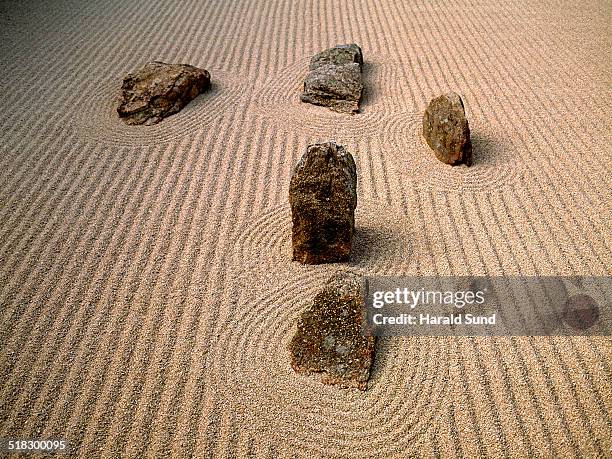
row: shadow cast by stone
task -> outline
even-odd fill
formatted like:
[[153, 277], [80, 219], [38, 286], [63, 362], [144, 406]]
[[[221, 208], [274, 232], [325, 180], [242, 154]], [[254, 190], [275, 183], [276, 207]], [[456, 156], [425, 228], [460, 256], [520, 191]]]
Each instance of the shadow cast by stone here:
[[200, 109], [202, 105], [206, 103], [209, 100], [223, 94], [223, 92], [229, 89], [227, 85], [222, 85], [219, 81], [211, 80], [209, 88], [205, 92], [201, 93], [196, 97], [178, 113], [174, 116], [180, 116], [181, 112], [185, 112], [186, 113]]
[[503, 165], [509, 162], [509, 159], [507, 155], [508, 147], [501, 138], [492, 136], [476, 131], [471, 131], [472, 153], [472, 167], [485, 166], [498, 166]]
[[381, 227], [380, 228], [364, 227], [356, 227], [353, 237], [353, 247], [350, 260], [350, 265], [353, 266], [362, 264], [379, 262], [385, 259], [385, 255], [402, 243], [401, 239], [396, 236], [394, 232]]
[[362, 79], [364, 86], [359, 104], [360, 108], [358, 114], [372, 108], [380, 99], [380, 93], [375, 82], [376, 72], [379, 70], [377, 64], [367, 61], [363, 63], [362, 70]]
[[394, 349], [393, 345], [395, 340], [402, 339], [401, 337], [380, 337], [376, 337], [376, 351], [375, 360], [374, 358], [370, 370], [370, 384], [372, 385], [376, 384], [378, 380], [384, 373], [386, 368], [393, 360], [392, 352]]

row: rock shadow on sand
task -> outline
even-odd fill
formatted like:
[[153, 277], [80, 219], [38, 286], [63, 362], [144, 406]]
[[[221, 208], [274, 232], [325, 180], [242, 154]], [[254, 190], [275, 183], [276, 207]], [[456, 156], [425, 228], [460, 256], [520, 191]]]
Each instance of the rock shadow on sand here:
[[378, 65], [372, 62], [364, 61], [362, 68], [362, 79], [364, 87], [359, 105], [360, 107], [358, 114], [371, 109], [381, 100], [381, 92], [376, 83], [377, 81]]
[[509, 154], [510, 148], [506, 143], [503, 138], [497, 137], [477, 131], [472, 131], [470, 136], [472, 145], [472, 163], [471, 167], [479, 167], [483, 166], [492, 167], [510, 167], [510, 158]]
[[[400, 234], [387, 228], [361, 227], [357, 226], [353, 238], [353, 245], [349, 266], [363, 268], [367, 270], [369, 266], [379, 268], [388, 266], [389, 268], [396, 266], [399, 271], [403, 271], [403, 268], [409, 264], [411, 260], [405, 248], [412, 248], [412, 243]], [[403, 254], [402, 259], [398, 259], [398, 253]]]

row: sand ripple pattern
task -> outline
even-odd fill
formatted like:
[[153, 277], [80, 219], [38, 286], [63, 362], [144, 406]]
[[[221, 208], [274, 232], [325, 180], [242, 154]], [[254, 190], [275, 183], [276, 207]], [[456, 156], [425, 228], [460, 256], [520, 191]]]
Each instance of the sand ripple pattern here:
[[99, 90], [90, 95], [84, 95], [81, 106], [76, 110], [71, 122], [71, 126], [78, 136], [84, 139], [114, 146], [136, 146], [160, 144], [183, 138], [194, 133], [204, 131], [215, 119], [235, 110], [244, 96], [247, 83], [229, 74], [212, 69], [210, 71], [212, 76], [211, 89], [201, 94], [178, 113], [166, 118], [157, 124], [149, 126], [127, 126], [118, 116], [116, 111], [117, 99], [121, 85], [120, 79], [108, 80], [100, 84]]
[[273, 122], [312, 136], [338, 139], [361, 139], [378, 136], [386, 117], [396, 110], [401, 100], [393, 92], [394, 84], [387, 84], [388, 79], [379, 78], [384, 73], [397, 74], [397, 69], [388, 57], [378, 57], [373, 61], [368, 60], [364, 65], [364, 80], [365, 88], [360, 113], [353, 115], [335, 113], [327, 108], [301, 102], [300, 97], [303, 87], [303, 82], [308, 70], [309, 57], [302, 57], [256, 86], [253, 98], [256, 109]]
[[522, 162], [512, 153], [512, 148], [498, 134], [486, 129], [483, 133], [472, 124], [472, 138], [475, 161], [472, 167], [449, 167], [439, 162], [422, 138], [421, 131], [422, 113], [416, 109], [401, 85], [406, 78], [398, 64], [390, 56], [375, 56], [364, 63], [364, 76], [365, 90], [360, 113], [351, 116], [336, 113], [326, 108], [300, 102], [304, 77], [307, 72], [309, 57], [301, 58], [256, 86], [253, 98], [255, 109], [271, 122], [314, 138], [351, 142], [366, 139], [376, 139], [387, 153], [386, 161], [402, 180], [414, 181], [417, 188], [430, 188], [448, 191], [460, 190], [479, 191], [495, 190], [512, 182], [522, 173]]
[[384, 120], [380, 138], [381, 144], [388, 147], [384, 149], [390, 157], [388, 161], [395, 169], [396, 173], [408, 181], [413, 182], [416, 188], [425, 188], [449, 191], [486, 191], [495, 190], [510, 184], [522, 174], [523, 166], [521, 159], [512, 153], [512, 148], [501, 141], [498, 136], [481, 132], [471, 124], [474, 163], [471, 167], [461, 166], [451, 167], [437, 160], [433, 151], [429, 148], [422, 135], [422, 113], [406, 112], [402, 114], [390, 116]]
[[[357, 449], [386, 450], [391, 446], [405, 453], [414, 449], [418, 439], [435, 427], [452, 391], [449, 386], [449, 340], [437, 339], [397, 338], [378, 340], [377, 354], [368, 389], [365, 393], [342, 390], [320, 384], [318, 376], [297, 375], [290, 367], [287, 346], [295, 330], [296, 320], [312, 298], [321, 287], [327, 276], [323, 271], [312, 271], [269, 282], [257, 277], [239, 279], [236, 292], [237, 300], [235, 309], [221, 331], [213, 360], [213, 366], [218, 393], [222, 396], [224, 387], [233, 387], [232, 396], [221, 402], [236, 415], [232, 422], [239, 424], [235, 428], [246, 434], [252, 429], [260, 435], [270, 427], [285, 432], [290, 451], [304, 451], [317, 457], [333, 455], [348, 457]], [[241, 296], [240, 291], [249, 293]]]
[[[366, 274], [397, 275], [414, 272], [417, 263], [418, 249], [421, 245], [418, 234], [412, 230], [411, 221], [402, 209], [389, 206], [379, 202], [360, 199], [356, 211], [356, 232], [354, 238], [351, 262], [326, 266], [334, 266], [338, 269], [347, 268]], [[253, 271], [265, 276], [314, 269], [318, 267], [306, 267], [291, 261], [292, 252], [291, 241], [291, 212], [289, 206], [282, 205], [271, 208], [252, 219], [250, 224], [246, 227], [237, 243], [237, 262], [245, 272]]]
[[[612, 258], [609, 218], [610, 130], [609, 51], [609, 19], [599, 1], [450, 2], [377, 0], [263, 1], [80, 1], [0, 2], [0, 106], [0, 312], [0, 437], [67, 438], [76, 457], [316, 458], [513, 457], [609, 457], [612, 447], [610, 339], [573, 337], [488, 339], [396, 338], [379, 341], [370, 387], [366, 392], [340, 390], [291, 371], [286, 347], [300, 314], [333, 270], [351, 267], [363, 273], [448, 275], [609, 274]], [[284, 206], [291, 170], [308, 142], [335, 138], [354, 154], [360, 178], [354, 263], [306, 267], [290, 261], [290, 211]], [[114, 113], [113, 99], [124, 71], [149, 59], [193, 63], [208, 67], [218, 87], [156, 126], [125, 126]], [[319, 50], [351, 39], [361, 44], [365, 53], [363, 113], [350, 117], [298, 102], [310, 55]], [[420, 141], [420, 119], [427, 100], [449, 88], [465, 95], [476, 158], [473, 168], [445, 166]]]

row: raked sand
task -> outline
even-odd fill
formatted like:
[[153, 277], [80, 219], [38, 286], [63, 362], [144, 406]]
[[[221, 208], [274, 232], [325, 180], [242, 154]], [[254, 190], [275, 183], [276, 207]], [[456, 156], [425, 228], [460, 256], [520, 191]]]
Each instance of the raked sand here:
[[[609, 338], [401, 338], [381, 340], [367, 392], [340, 390], [291, 371], [287, 349], [297, 317], [331, 272], [344, 266], [369, 274], [611, 274], [611, 31], [612, 4], [608, 1], [395, 1], [391, 0], [319, 1], [88, 1], [0, 1], [0, 437], [66, 438], [79, 457], [322, 457], [610, 457], [612, 397]], [[290, 262], [290, 214], [287, 203], [290, 173], [309, 143], [332, 139], [346, 146], [357, 160], [359, 201], [353, 262], [348, 265], [303, 266]], [[125, 126], [116, 116], [113, 98], [123, 75], [150, 60], [189, 63], [210, 70], [214, 89], [155, 127]], [[310, 55], [330, 46], [352, 41], [364, 48], [366, 92], [360, 115], [348, 116], [298, 102]], [[421, 115], [429, 99], [451, 89], [463, 95], [472, 132], [475, 166], [451, 168], [437, 161], [420, 138]]]

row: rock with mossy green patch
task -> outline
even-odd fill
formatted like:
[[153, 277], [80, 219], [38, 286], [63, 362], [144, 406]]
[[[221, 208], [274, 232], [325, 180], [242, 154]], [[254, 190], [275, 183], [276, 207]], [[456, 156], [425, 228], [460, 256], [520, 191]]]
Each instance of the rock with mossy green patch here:
[[320, 292], [315, 296], [312, 304], [299, 318], [296, 333], [290, 343], [291, 365], [296, 372], [302, 374], [320, 373], [324, 384], [337, 385], [341, 387], [366, 390], [374, 357], [375, 337], [366, 333], [365, 280], [362, 276], [348, 272], [340, 272], [331, 277]]

